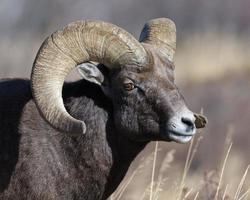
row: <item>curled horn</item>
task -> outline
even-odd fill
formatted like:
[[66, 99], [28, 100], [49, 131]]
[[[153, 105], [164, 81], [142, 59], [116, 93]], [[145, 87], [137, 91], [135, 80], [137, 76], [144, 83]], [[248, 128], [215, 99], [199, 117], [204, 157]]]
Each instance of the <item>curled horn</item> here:
[[34, 100], [41, 114], [52, 126], [60, 131], [74, 135], [78, 135], [86, 132], [86, 126], [84, 122], [76, 119], [69, 115], [64, 106], [62, 96], [62, 87], [66, 76], [78, 65], [85, 62], [92, 61], [98, 62], [104, 64], [111, 69], [115, 67], [122, 66], [128, 64], [135, 64], [138, 66], [143, 66], [146, 61], [146, 52], [142, 45], [131, 35], [122, 29], [112, 24], [99, 21], [79, 21], [70, 24], [61, 30], [54, 33], [45, 40], [40, 49], [33, 64], [31, 79], [31, 86]]
[[140, 36], [140, 42], [147, 43], [157, 47], [162, 55], [166, 57], [171, 61], [173, 61], [174, 55], [176, 48], [176, 27], [174, 23], [174, 22], [167, 18], [158, 18], [149, 21], [145, 24]]

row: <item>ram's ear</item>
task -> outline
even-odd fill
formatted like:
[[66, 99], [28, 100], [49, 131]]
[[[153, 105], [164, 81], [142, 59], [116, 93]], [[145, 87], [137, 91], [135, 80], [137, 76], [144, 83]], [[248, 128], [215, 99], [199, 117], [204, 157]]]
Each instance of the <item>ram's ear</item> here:
[[98, 63], [94, 62], [86, 62], [88, 63], [84, 63], [78, 66], [78, 71], [82, 77], [86, 80], [94, 83], [100, 85], [104, 82], [104, 76], [101, 71], [97, 68]]

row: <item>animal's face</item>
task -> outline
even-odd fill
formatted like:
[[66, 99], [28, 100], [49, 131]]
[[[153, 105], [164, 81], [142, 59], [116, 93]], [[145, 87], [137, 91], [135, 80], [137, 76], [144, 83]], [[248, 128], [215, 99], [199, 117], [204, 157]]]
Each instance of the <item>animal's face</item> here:
[[[56, 129], [71, 135], [80, 135], [86, 132], [86, 126], [83, 121], [76, 119], [69, 115], [64, 107], [61, 92], [63, 83], [66, 76], [75, 66], [80, 64], [79, 70], [84, 79], [99, 85], [107, 96], [112, 99], [114, 108], [113, 114], [116, 126], [122, 134], [126, 134], [129, 137], [138, 140], [173, 140], [179, 142], [186, 142], [190, 140], [195, 132], [195, 128], [203, 128], [206, 122], [204, 117], [194, 114], [186, 108], [184, 101], [174, 82], [172, 63], [176, 47], [176, 30], [174, 22], [166, 18], [157, 18], [149, 21], [145, 24], [140, 36], [139, 41], [124, 30], [112, 24], [99, 21], [81, 21], [75, 22], [56, 32], [46, 39], [40, 49], [36, 57], [32, 71], [31, 82], [34, 100], [41, 114], [47, 122]], [[95, 61], [103, 64], [109, 69], [109, 73], [104, 75], [100, 69], [102, 65], [97, 66], [90, 61]]]
[[110, 92], [109, 93], [112, 99], [114, 108], [114, 121], [119, 132], [135, 140], [171, 140], [183, 143], [188, 141], [192, 138], [196, 131], [194, 114], [186, 107], [185, 102], [174, 81], [174, 64], [160, 56], [155, 49], [151, 49], [151, 60], [149, 64], [140, 71], [137, 66], [124, 66], [121, 70], [117, 70], [112, 73], [109, 78], [111, 81], [109, 88]]

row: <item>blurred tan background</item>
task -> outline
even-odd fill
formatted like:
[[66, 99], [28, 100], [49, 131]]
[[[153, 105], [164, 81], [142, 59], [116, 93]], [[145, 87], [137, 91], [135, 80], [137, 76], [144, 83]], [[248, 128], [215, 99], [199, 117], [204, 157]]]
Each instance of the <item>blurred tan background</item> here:
[[[194, 199], [199, 190], [198, 199], [211, 199], [219, 186], [220, 199], [233, 199], [245, 170], [250, 162], [250, 133], [249, 129], [250, 113], [250, 1], [244, 0], [174, 0], [170, 1], [154, 0], [88, 0], [0, 0], [0, 78], [15, 77], [29, 78], [32, 63], [39, 48], [45, 37], [70, 22], [81, 19], [97, 19], [110, 22], [124, 28], [138, 38], [144, 23], [149, 19], [161, 17], [170, 17], [177, 25], [177, 50], [175, 59], [176, 67], [176, 80], [182, 91], [190, 108], [198, 113], [203, 107], [203, 112], [207, 115], [209, 123], [206, 129], [200, 134], [204, 138], [199, 141], [199, 147], [194, 148], [196, 152], [185, 181], [185, 186], [181, 188], [183, 193], [181, 198]], [[159, 143], [154, 176], [155, 186], [153, 199], [175, 199], [176, 189], [180, 186], [189, 144], [182, 145], [173, 143]], [[148, 192], [152, 175], [153, 152], [155, 147], [155, 143], [151, 143], [133, 164], [120, 190], [112, 199], [150, 199]], [[220, 183], [221, 168], [225, 157], [226, 150], [231, 140], [233, 143], [222, 178]], [[243, 195], [249, 188], [250, 180], [247, 174], [239, 194]], [[246, 195], [243, 199], [249, 199]]]

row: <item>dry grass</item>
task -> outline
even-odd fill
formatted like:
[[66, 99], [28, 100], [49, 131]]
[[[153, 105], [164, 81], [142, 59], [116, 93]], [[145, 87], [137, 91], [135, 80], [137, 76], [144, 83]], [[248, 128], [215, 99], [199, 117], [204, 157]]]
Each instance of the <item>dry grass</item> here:
[[186, 37], [182, 43], [177, 43], [177, 50], [175, 59], [176, 69], [177, 81], [182, 84], [193, 83], [200, 83], [213, 80], [219, 80], [224, 77], [229, 73], [238, 73], [243, 71], [250, 70], [250, 42], [249, 37], [239, 36], [235, 34], [227, 32], [219, 32], [215, 30], [211, 30], [210, 32], [191, 33], [190, 35]]
[[[189, 180], [193, 177], [188, 175], [189, 171], [202, 138], [202, 136], [192, 140], [189, 145], [188, 151], [181, 179], [176, 176], [176, 180], [171, 180], [171, 178], [166, 176], [166, 174], [171, 174], [175, 169], [170, 166], [173, 165], [175, 150], [171, 150], [166, 153], [165, 157], [159, 165], [156, 163], [161, 161], [157, 157], [160, 150], [158, 141], [155, 144], [154, 151], [145, 159], [141, 160], [139, 167], [133, 171], [132, 175], [124, 181], [116, 192], [112, 195], [111, 200], [120, 200], [124, 199], [135, 200], [247, 200], [249, 195], [250, 189], [247, 183], [249, 167], [250, 167], [248, 164], [242, 176], [239, 170], [237, 174], [231, 174], [231, 182], [227, 182], [224, 175], [228, 175], [227, 171], [230, 167], [229, 159], [233, 148], [233, 144], [230, 139], [231, 138], [230, 129], [224, 145], [225, 151], [222, 161], [220, 170], [216, 170], [205, 172], [204, 176], [199, 177], [199, 180]], [[139, 178], [141, 173], [144, 171], [148, 171], [150, 168], [151, 178], [147, 179], [144, 175], [145, 180], [149, 180], [148, 184], [141, 185]], [[136, 196], [129, 195], [134, 188], [134, 185], [137, 185], [137, 188], [145, 186], [143, 194]], [[241, 177], [239, 182], [237, 184], [233, 184], [235, 177]], [[130, 186], [133, 178], [133, 186]], [[189, 182], [193, 182], [192, 186]]]

